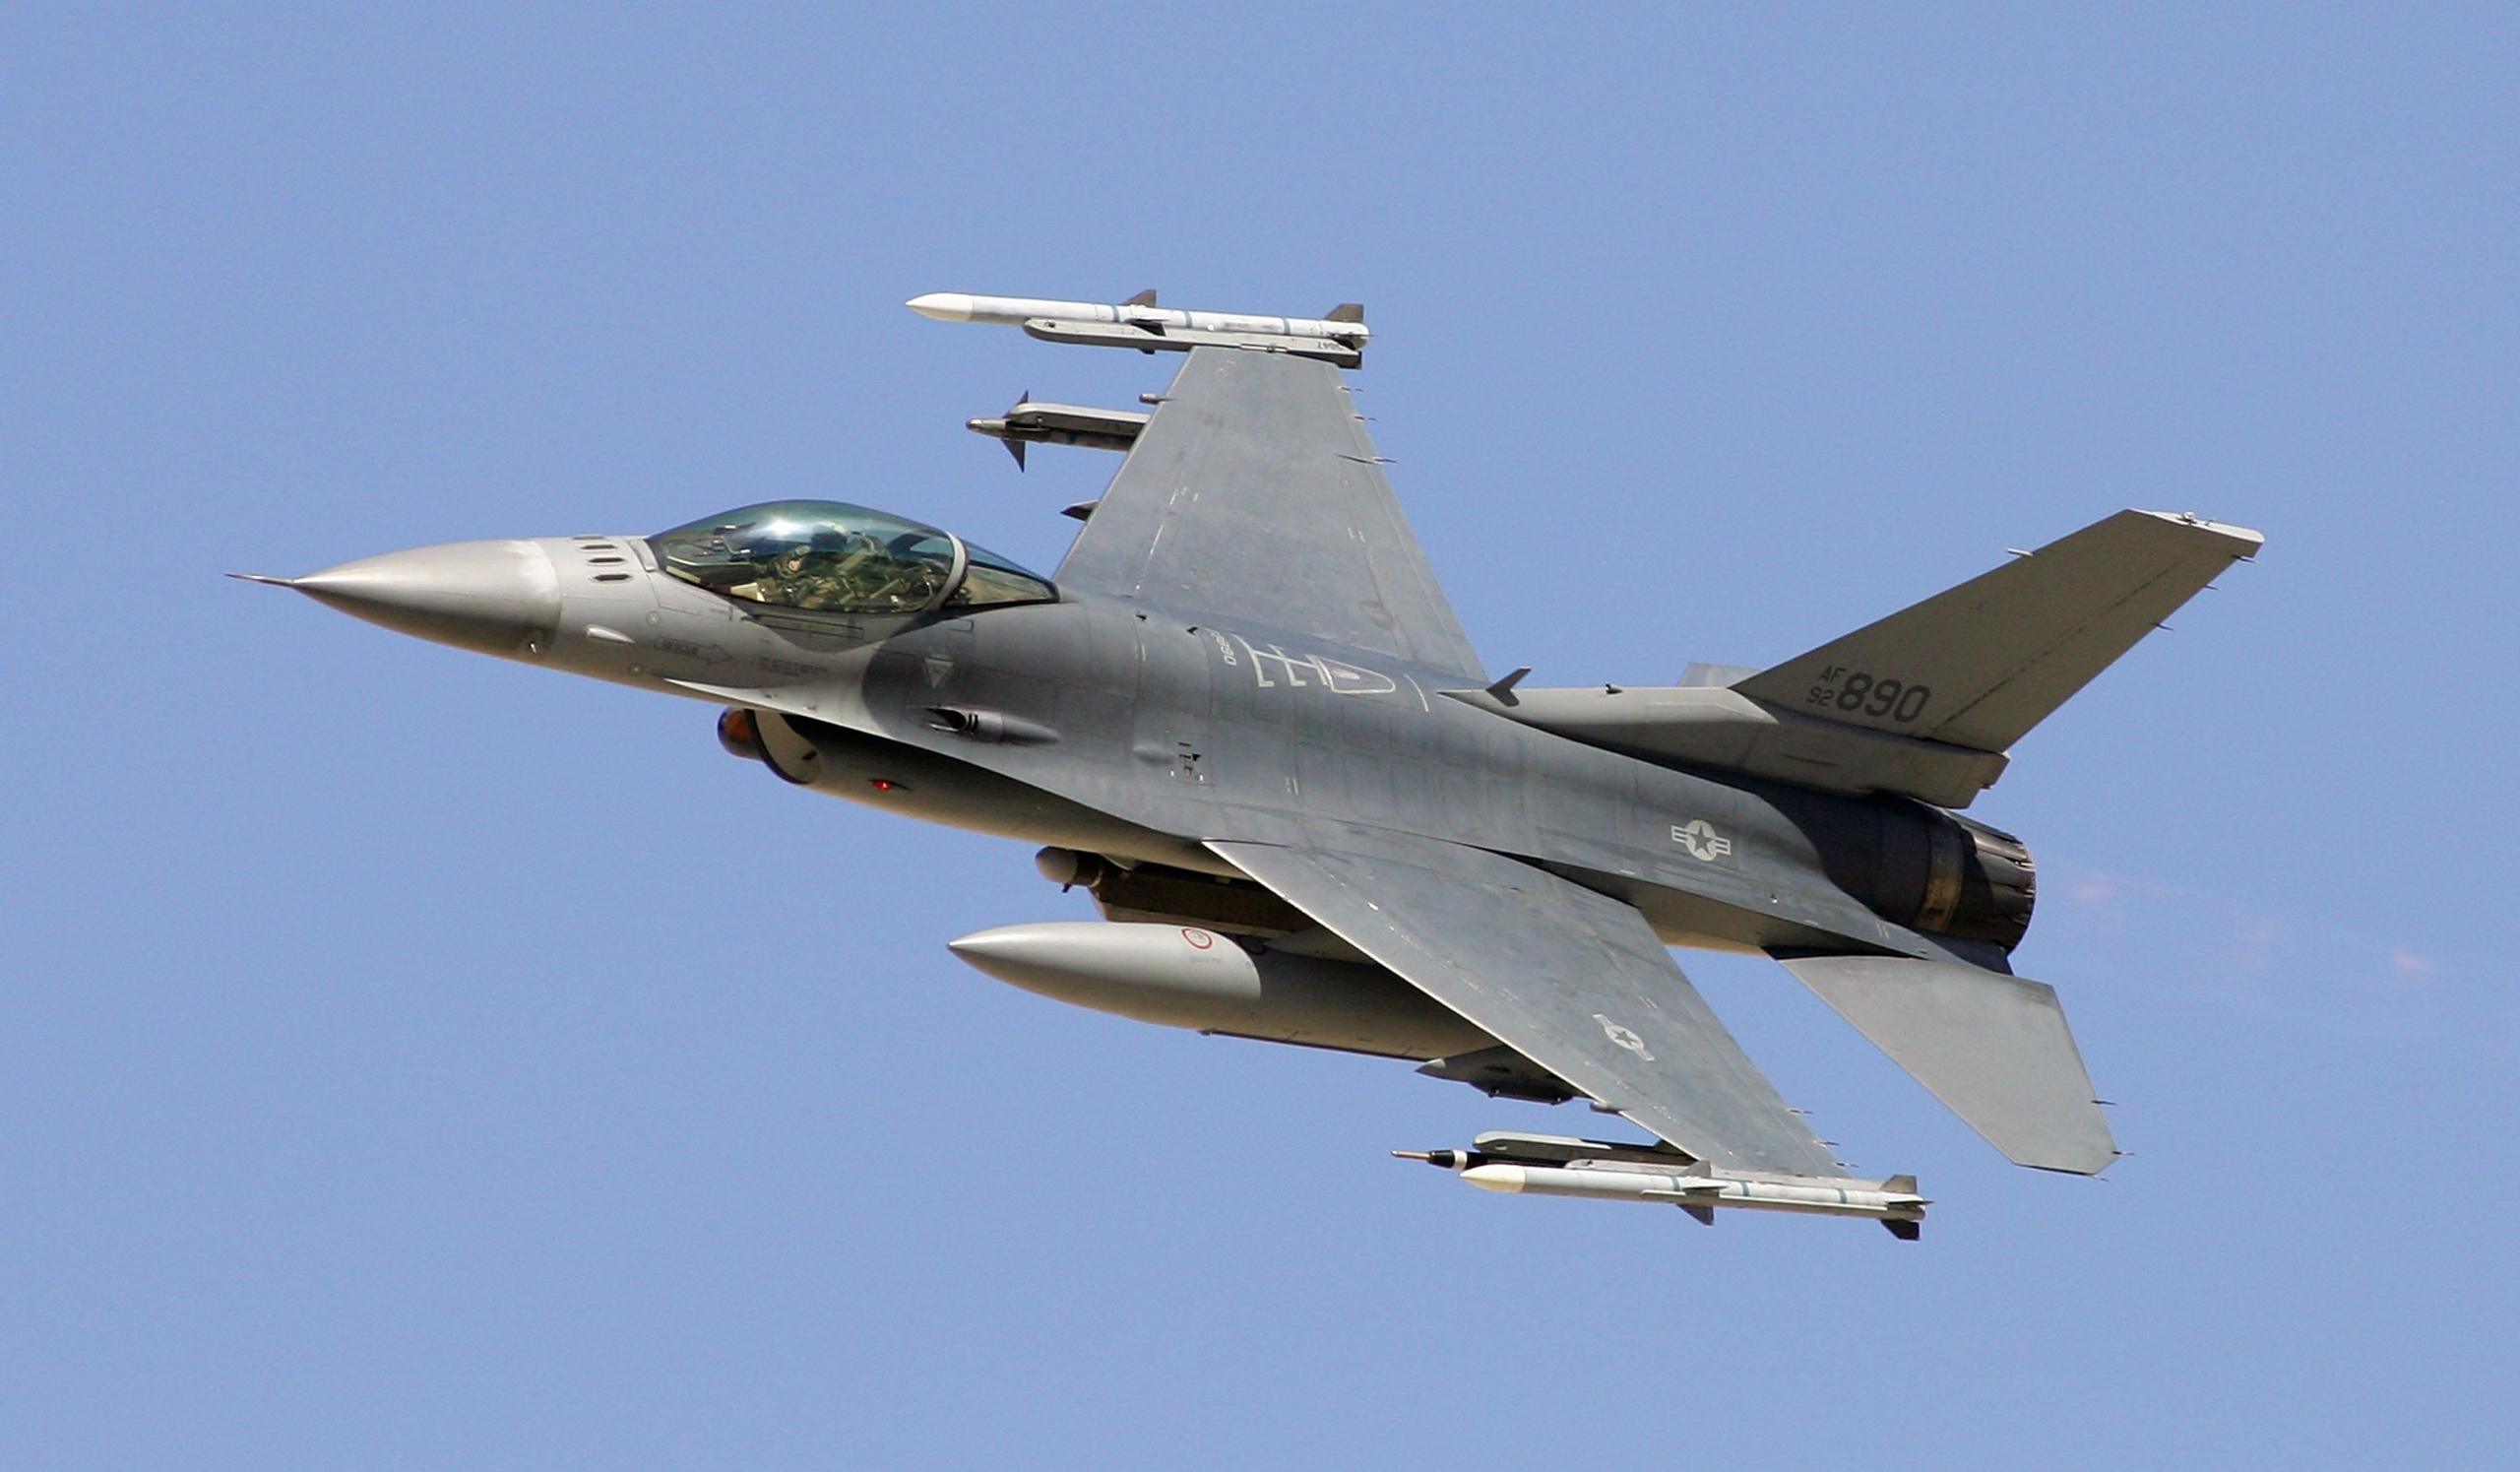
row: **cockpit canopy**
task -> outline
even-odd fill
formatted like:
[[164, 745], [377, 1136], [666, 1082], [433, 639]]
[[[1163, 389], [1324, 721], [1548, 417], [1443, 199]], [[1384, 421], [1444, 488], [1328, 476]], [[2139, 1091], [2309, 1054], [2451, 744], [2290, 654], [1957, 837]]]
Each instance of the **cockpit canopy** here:
[[690, 523], [650, 539], [661, 564], [669, 574], [714, 592], [766, 605], [854, 614], [912, 614], [941, 608], [972, 608], [1052, 600], [1053, 586], [1019, 565], [942, 531], [863, 507], [838, 502], [795, 500], [747, 506]]

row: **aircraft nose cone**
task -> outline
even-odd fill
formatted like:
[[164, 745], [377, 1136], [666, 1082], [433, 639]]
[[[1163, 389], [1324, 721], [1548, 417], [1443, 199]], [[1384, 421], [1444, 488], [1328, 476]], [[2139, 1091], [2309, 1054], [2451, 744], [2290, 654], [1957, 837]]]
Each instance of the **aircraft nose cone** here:
[[488, 654], [531, 660], [549, 648], [562, 612], [557, 575], [546, 549], [529, 541], [483, 541], [433, 545], [368, 557], [288, 581], [288, 585], [342, 611], [413, 636]]

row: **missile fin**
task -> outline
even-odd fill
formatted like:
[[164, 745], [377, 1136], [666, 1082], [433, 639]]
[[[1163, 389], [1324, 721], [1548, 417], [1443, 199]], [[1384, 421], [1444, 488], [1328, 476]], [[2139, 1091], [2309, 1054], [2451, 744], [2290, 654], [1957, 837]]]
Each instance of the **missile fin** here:
[[1323, 320], [1327, 321], [1362, 324], [1364, 320], [1362, 303], [1357, 302], [1342, 302], [1325, 313]]
[[1020, 439], [1006, 438], [1000, 440], [1018, 465], [1020, 473], [1027, 470], [1026, 442]]
[[1156, 288], [1144, 288], [1125, 298], [1122, 304], [1132, 306], [1152, 306], [1158, 304], [1158, 293]]
[[1715, 1225], [1715, 1212], [1713, 1206], [1702, 1203], [1680, 1203], [1680, 1209], [1704, 1226], [1711, 1227]]
[[1894, 1238], [1906, 1242], [1915, 1242], [1921, 1240], [1922, 1223], [1914, 1220], [1885, 1219], [1880, 1223]]

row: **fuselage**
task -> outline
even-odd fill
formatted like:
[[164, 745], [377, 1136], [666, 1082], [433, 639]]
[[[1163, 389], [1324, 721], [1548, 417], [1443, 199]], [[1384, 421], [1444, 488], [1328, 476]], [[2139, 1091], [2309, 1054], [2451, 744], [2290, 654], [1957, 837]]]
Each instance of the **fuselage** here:
[[855, 615], [751, 604], [668, 575], [644, 537], [610, 536], [465, 544], [373, 560], [494, 548], [503, 565], [549, 569], [548, 595], [512, 636], [458, 637], [326, 593], [321, 574], [298, 585], [362, 616], [470, 648], [722, 706], [751, 706], [815, 747], [814, 788], [932, 821], [1132, 861], [1229, 874], [1203, 841], [1297, 842], [1312, 825], [1362, 824], [1437, 837], [1530, 860], [1637, 905], [1671, 944], [1751, 949], [1858, 945], [1898, 954], [1999, 958], [2002, 948], [1901, 924], [1927, 896], [1926, 859], [1950, 818], [1908, 800], [1849, 798], [1657, 764], [1521, 726], [1443, 695], [1462, 678], [1259, 626], [1213, 626], [1195, 613], [1061, 593], [1054, 601], [901, 614]]

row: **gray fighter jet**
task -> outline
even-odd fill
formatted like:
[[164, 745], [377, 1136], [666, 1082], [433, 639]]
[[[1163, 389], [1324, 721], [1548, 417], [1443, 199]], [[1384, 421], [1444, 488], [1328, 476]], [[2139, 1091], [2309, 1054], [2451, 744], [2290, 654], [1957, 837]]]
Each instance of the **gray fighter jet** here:
[[1145, 294], [1116, 305], [936, 294], [911, 303], [931, 317], [1019, 323], [1038, 339], [1188, 353], [1150, 414], [1028, 402], [970, 426], [1009, 442], [1092, 445], [1127, 456], [1053, 575], [1043, 577], [944, 530], [851, 503], [793, 500], [740, 507], [657, 534], [463, 543], [390, 553], [277, 582], [355, 616], [433, 641], [715, 704], [724, 747], [795, 785], [908, 815], [1038, 844], [1049, 879], [1090, 889], [1105, 921], [1007, 926], [951, 941], [955, 954], [992, 976], [1061, 999], [1169, 1026], [1415, 1060], [1420, 1072], [1513, 1099], [1591, 1102], [1656, 1137], [1631, 1143], [1495, 1131], [1463, 1149], [1405, 1152], [1493, 1190], [1669, 1202], [1705, 1221], [1732, 1206], [1871, 1218], [1912, 1239], [1926, 1205], [1913, 1178], [1852, 1179], [1726, 1031], [1666, 949], [1670, 945], [1771, 954], [2012, 1161], [2095, 1175], [2117, 1154], [2052, 989], [2009, 970], [2032, 914], [2035, 867], [2017, 838], [1956, 813], [2004, 771], [2006, 749], [2262, 538], [2186, 514], [2125, 510], [1767, 671], [1695, 668], [1675, 685], [1538, 688], [1482, 669], [1402, 516], [1339, 370], [1360, 363], [1367, 331], [1353, 305], [1314, 320], [1170, 312]]

